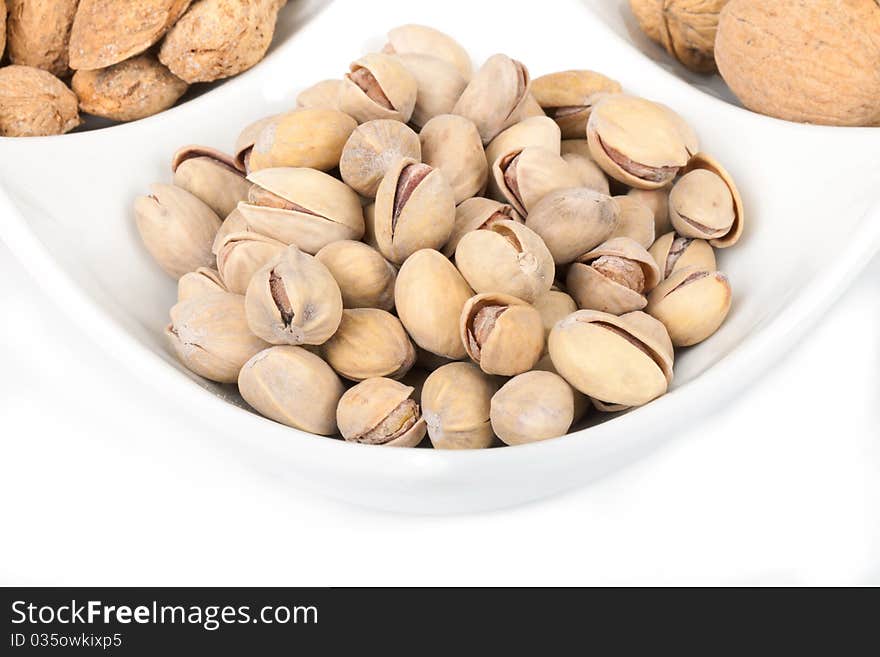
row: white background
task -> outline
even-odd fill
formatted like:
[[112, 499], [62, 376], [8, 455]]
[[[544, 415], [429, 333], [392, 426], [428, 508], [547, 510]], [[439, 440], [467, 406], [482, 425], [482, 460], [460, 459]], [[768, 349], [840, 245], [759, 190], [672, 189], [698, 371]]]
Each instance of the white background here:
[[249, 585], [774, 584], [880, 584], [880, 260], [876, 261], [814, 331], [781, 364], [705, 424], [681, 427], [680, 436], [650, 457], [585, 489], [517, 509], [469, 516], [417, 517], [372, 512], [332, 502], [273, 480], [243, 464], [169, 407], [167, 400], [128, 375], [124, 363], [114, 361], [54, 306], [0, 243], [0, 581], [7, 584], [103, 585]]

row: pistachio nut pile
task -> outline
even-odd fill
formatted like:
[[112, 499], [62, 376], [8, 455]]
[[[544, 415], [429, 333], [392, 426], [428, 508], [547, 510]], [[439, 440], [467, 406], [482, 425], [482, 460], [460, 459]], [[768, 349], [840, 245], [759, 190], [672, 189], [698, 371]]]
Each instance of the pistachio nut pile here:
[[434, 447], [456, 449], [522, 444], [565, 435], [589, 412], [615, 412], [645, 404], [664, 394], [672, 381], [675, 350], [707, 340], [725, 320], [732, 300], [728, 278], [716, 268], [716, 250], [734, 246], [745, 226], [741, 196], [722, 164], [700, 150], [697, 137], [683, 118], [665, 106], [625, 93], [617, 82], [590, 71], [564, 71], [532, 80], [525, 65], [505, 55], [493, 55], [476, 71], [460, 44], [428, 26], [407, 25], [390, 31], [386, 48], [355, 60], [339, 79], [322, 81], [299, 94], [297, 108], [259, 120], [242, 131], [230, 155], [202, 146], [185, 146], [172, 158], [173, 184], [157, 184], [135, 203], [136, 224], [148, 252], [178, 283], [178, 300], [166, 334], [180, 361], [191, 371], [215, 382], [236, 384], [244, 400], [265, 417], [301, 430], [371, 445], [416, 446], [427, 436]]

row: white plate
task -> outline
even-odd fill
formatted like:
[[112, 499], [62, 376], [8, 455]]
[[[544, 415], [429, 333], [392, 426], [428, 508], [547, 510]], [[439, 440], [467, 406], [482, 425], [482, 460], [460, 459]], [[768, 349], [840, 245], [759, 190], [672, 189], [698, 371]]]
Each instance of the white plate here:
[[[584, 484], [650, 452], [685, 424], [694, 426], [782, 355], [841, 292], [880, 247], [880, 208], [870, 209], [880, 190], [880, 129], [837, 129], [791, 124], [756, 115], [724, 101], [723, 86], [716, 80], [701, 83], [710, 93], [693, 88], [649, 42], [630, 43], [624, 1], [557, 1], [528, 12], [520, 2], [351, 2], [339, 0], [297, 31], [288, 19], [280, 43], [258, 67], [204, 95], [154, 118], [107, 129], [55, 138], [0, 140], [0, 233], [58, 305], [131, 370], [168, 394], [168, 409], [144, 408], [145, 413], [186, 411], [248, 461], [274, 475], [288, 477], [337, 498], [386, 509], [440, 513], [493, 508], [521, 503]], [[131, 200], [156, 180], [168, 180], [170, 154], [183, 143], [201, 143], [229, 150], [240, 127], [261, 116], [291, 107], [297, 91], [315, 81], [340, 75], [358, 54], [382, 45], [385, 30], [404, 21], [431, 24], [459, 38], [479, 61], [500, 50], [527, 62], [534, 76], [564, 68], [591, 67], [619, 79], [628, 89], [676, 107], [698, 130], [705, 149], [725, 163], [740, 184], [747, 210], [746, 235], [738, 246], [720, 254], [720, 267], [729, 274], [736, 295], [730, 318], [720, 332], [705, 343], [680, 355], [672, 392], [650, 405], [568, 437], [522, 447], [470, 452], [376, 448], [311, 436], [265, 420], [232, 403], [237, 397], [182, 370], [161, 336], [176, 287], [150, 259], [138, 241], [131, 215]]]

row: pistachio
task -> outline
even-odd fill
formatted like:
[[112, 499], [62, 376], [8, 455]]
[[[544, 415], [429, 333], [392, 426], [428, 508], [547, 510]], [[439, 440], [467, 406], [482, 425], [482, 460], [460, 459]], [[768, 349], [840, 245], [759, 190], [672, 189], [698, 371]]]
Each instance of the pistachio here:
[[419, 129], [434, 117], [450, 113], [467, 84], [466, 80], [454, 65], [430, 55], [409, 53], [397, 55], [398, 59], [416, 80], [417, 88], [417, 96], [410, 122]]
[[355, 381], [378, 377], [400, 378], [414, 365], [415, 352], [412, 344], [399, 320], [385, 310], [362, 308], [343, 310], [339, 328], [330, 340], [324, 344], [323, 353], [326, 360], [335, 371], [345, 378]]
[[488, 144], [497, 134], [517, 121], [519, 112], [529, 93], [531, 82], [528, 69], [521, 63], [501, 54], [496, 54], [489, 58], [472, 78], [453, 108], [452, 113], [457, 114], [469, 119], [476, 125], [484, 144]]
[[313, 169], [303, 168], [273, 168], [252, 172], [247, 178], [254, 184], [249, 191], [249, 202], [239, 204], [238, 209], [244, 217], [250, 229], [288, 244], [294, 244], [307, 253], [315, 253], [327, 244], [342, 239], [359, 239], [364, 233], [364, 222], [360, 199], [347, 185], [329, 175]]
[[623, 89], [618, 82], [596, 72], [585, 70], [570, 70], [541, 76], [532, 82], [532, 93], [544, 112], [558, 123], [564, 139], [581, 139], [585, 134], [587, 121], [597, 98], [606, 93], [620, 93]]
[[166, 334], [182, 364], [190, 370], [207, 379], [221, 383], [235, 382], [242, 367], [250, 358], [268, 345], [250, 332], [245, 316], [244, 297], [224, 292], [219, 292], [195, 297], [177, 304], [170, 310], [171, 322], [166, 329]]
[[538, 117], [546, 117], [546, 114], [538, 103], [533, 94], [530, 91], [526, 96], [524, 101], [513, 120], [514, 123], [523, 121], [529, 118]]
[[219, 274], [216, 270], [205, 267], [200, 267], [196, 271], [185, 274], [178, 280], [178, 302], [186, 301], [198, 297], [220, 292], [228, 292]]
[[692, 346], [705, 340], [716, 332], [728, 314], [731, 304], [731, 289], [727, 277], [722, 273], [704, 268], [688, 267], [675, 272], [657, 286], [649, 296], [646, 311], [665, 325], [674, 345], [678, 347]]
[[301, 347], [289, 346], [275, 346], [261, 351], [245, 363], [238, 378], [238, 386], [244, 400], [262, 415], [287, 426], [320, 435], [332, 435], [337, 432], [336, 409], [345, 389], [339, 378], [322, 359]]
[[353, 118], [340, 111], [328, 109], [300, 109], [273, 117], [261, 125], [248, 151], [248, 139], [240, 138], [242, 142], [237, 149], [237, 159], [245, 164], [248, 172], [269, 168], [284, 167], [311, 168], [328, 171], [338, 166], [344, 146], [357, 125]]
[[432, 56], [452, 64], [467, 82], [471, 79], [473, 72], [470, 57], [461, 45], [447, 35], [431, 27], [413, 24], [409, 24], [394, 28], [388, 34], [388, 41], [383, 52], [394, 54], [405, 54], [409, 53]]
[[461, 238], [456, 249], [456, 263], [464, 278], [476, 292], [499, 292], [515, 296], [527, 302], [532, 302], [551, 288], [555, 275], [555, 267], [552, 255], [540, 237], [528, 227], [514, 221], [502, 220], [494, 223], [488, 228], [467, 233]]
[[453, 193], [441, 172], [425, 164], [421, 164], [410, 158], [400, 158], [389, 170], [379, 187], [376, 198], [375, 220], [376, 240], [383, 255], [395, 264], [402, 264], [409, 255], [422, 248], [441, 249], [450, 237], [455, 216], [455, 207]]
[[603, 171], [595, 162], [589, 152], [588, 140], [584, 139], [568, 139], [562, 141], [561, 148], [562, 157], [577, 174], [581, 181], [581, 185], [607, 195], [611, 194], [609, 182]]
[[143, 242], [148, 251], [162, 268], [175, 279], [200, 267], [210, 267], [215, 263], [211, 249], [215, 235], [221, 223], [216, 214], [198, 198], [184, 190], [171, 185], [155, 184], [151, 186], [151, 195], [139, 197], [135, 200], [134, 209], [137, 227]]
[[297, 97], [296, 101], [297, 109], [324, 109], [339, 110], [339, 97], [343, 83], [342, 79], [328, 79], [319, 82], [302, 91]]
[[257, 138], [263, 130], [268, 126], [277, 124], [279, 120], [283, 115], [279, 114], [262, 118], [246, 126], [239, 135], [236, 141], [234, 151], [234, 159], [236, 168], [243, 172], [250, 172], [250, 157]]
[[217, 268], [227, 289], [236, 294], [245, 294], [255, 273], [267, 264], [280, 256], [287, 248], [285, 244], [273, 239], [254, 232], [229, 233], [221, 242], [217, 254]]
[[710, 240], [711, 245], [717, 248], [727, 248], [737, 243], [744, 229], [744, 214], [741, 196], [731, 176], [714, 158], [704, 153], [696, 153], [683, 171], [684, 175], [673, 187], [669, 195], [669, 213], [673, 228], [683, 236]]
[[652, 348], [639, 328], [614, 315], [592, 310], [580, 310], [558, 323], [551, 333], [549, 343], [550, 355], [554, 366], [560, 375], [577, 390], [607, 405], [640, 406], [664, 394], [668, 386], [665, 357]]
[[558, 125], [551, 119], [543, 115], [524, 119], [510, 126], [496, 136], [486, 147], [485, 152], [490, 174], [488, 178], [487, 192], [485, 196], [504, 202], [505, 198], [491, 173], [494, 164], [502, 158], [513, 157], [517, 153], [528, 147], [539, 147], [559, 155], [561, 138]]
[[394, 293], [397, 312], [403, 325], [416, 344], [422, 349], [445, 358], [456, 359], [464, 358], [466, 354], [459, 332], [459, 319], [465, 303], [473, 295], [473, 291], [449, 260], [435, 250], [423, 249], [414, 253], [405, 261], [398, 274]]
[[655, 227], [654, 214], [651, 209], [640, 201], [629, 196], [617, 196], [613, 198], [620, 210], [618, 226], [608, 238], [621, 237], [628, 237], [635, 241], [647, 250], [655, 242]]
[[672, 274], [686, 267], [697, 267], [714, 271], [716, 267], [716, 259], [712, 247], [704, 240], [682, 237], [673, 231], [660, 237], [649, 251], [658, 265], [662, 281]]
[[514, 377], [499, 389], [491, 399], [490, 418], [493, 431], [506, 445], [520, 445], [562, 436], [567, 432], [574, 419], [575, 394], [567, 382], [557, 374], [544, 371], [530, 371]]
[[668, 202], [671, 185], [653, 190], [646, 190], [635, 188], [631, 189], [627, 192], [627, 196], [636, 200], [648, 207], [652, 211], [654, 220], [654, 229], [655, 235], [662, 235], [672, 230], [671, 223], [669, 219]]
[[670, 183], [698, 150], [698, 142], [691, 128], [676, 114], [666, 106], [641, 98], [624, 94], [605, 95], [596, 105], [588, 120], [587, 133], [591, 153], [595, 161], [609, 176], [629, 186], [644, 189], [658, 189]]
[[343, 181], [363, 197], [374, 199], [380, 183], [391, 166], [401, 157], [421, 161], [422, 151], [419, 136], [402, 122], [385, 119], [364, 122], [354, 130], [343, 148], [339, 164], [340, 173]]
[[620, 219], [619, 205], [609, 196], [585, 187], [555, 190], [546, 195], [532, 210], [527, 217], [526, 226], [539, 235], [546, 245], [556, 263], [561, 265], [574, 261], [577, 257], [601, 244], [617, 229]]
[[493, 164], [492, 172], [495, 183], [503, 196], [521, 215], [526, 216], [537, 203], [548, 194], [556, 190], [580, 187], [581, 179], [577, 172], [559, 155], [552, 151], [539, 147], [528, 147], [501, 157]]
[[252, 332], [271, 344], [320, 345], [326, 342], [336, 331], [340, 324], [342, 315], [342, 297], [338, 286], [327, 267], [315, 258], [302, 252], [295, 246], [291, 246], [273, 258], [253, 275], [247, 288], [246, 299], [247, 320]]
[[0, 136], [10, 137], [41, 136], [62, 134], [74, 129], [81, 123], [78, 111], [78, 102], [75, 94], [53, 75], [40, 69], [17, 65], [11, 65], [0, 68]]
[[400, 60], [390, 55], [372, 52], [351, 64], [349, 73], [345, 75], [339, 98], [339, 108], [361, 123], [375, 119], [390, 119], [405, 123], [409, 121], [414, 111], [418, 90], [417, 81]]
[[452, 189], [456, 205], [478, 194], [485, 188], [488, 177], [488, 167], [479, 133], [473, 123], [466, 118], [455, 115], [443, 114], [430, 119], [422, 128], [420, 133], [421, 151], [424, 163], [440, 171]]
[[188, 191], [206, 203], [220, 217], [226, 217], [236, 209], [238, 203], [247, 200], [250, 184], [236, 167], [232, 157], [214, 149], [204, 146], [190, 145], [179, 149], [174, 155], [171, 166], [174, 177], [174, 184]]
[[377, 250], [361, 242], [346, 240], [342, 240], [326, 245], [316, 254], [316, 258], [326, 266], [339, 286], [344, 308], [377, 308], [388, 311], [394, 309], [394, 294], [397, 271]]
[[499, 388], [495, 380], [470, 363], [451, 363], [436, 370], [426, 379], [422, 392], [422, 412], [427, 425], [427, 431], [433, 446], [439, 449], [475, 449], [492, 447], [496, 442], [490, 420], [490, 400]]
[[233, 233], [251, 232], [244, 215], [236, 207], [223, 221], [220, 227], [217, 231], [212, 246], [212, 253], [216, 256], [219, 250], [227, 236]]
[[[68, 45], [71, 29], [79, 0], [51, 0], [47, 2], [39, 0], [7, 0], [9, 11], [6, 25], [0, 20], [0, 58], [3, 54], [2, 42], [8, 33], [9, 58], [12, 63], [40, 68], [60, 77], [65, 76], [68, 72]], [[7, 7], [0, 8], [0, 18], [6, 17]]]
[[465, 200], [456, 207], [456, 215], [452, 233], [443, 250], [444, 255], [451, 258], [456, 250], [458, 243], [465, 234], [474, 230], [485, 229], [500, 221], [510, 220], [523, 223], [516, 211], [509, 205], [481, 197], [473, 197]]
[[467, 301], [463, 307], [459, 324], [461, 339], [469, 356], [486, 373], [507, 376], [512, 376], [531, 370], [541, 357], [544, 347], [544, 333], [541, 315], [535, 308], [517, 298], [505, 294], [489, 293], [476, 295]]
[[190, 0], [137, 0], [121, 3], [116, 0], [80, 0], [72, 26], [69, 41], [69, 66], [76, 70], [94, 70], [108, 67], [145, 51], [160, 40], [190, 6]]
[[345, 440], [364, 444], [400, 447], [416, 447], [423, 439], [426, 432], [426, 425], [416, 401], [412, 398], [414, 388], [388, 378], [369, 378], [357, 384], [342, 395], [337, 410], [337, 422], [340, 432]]
[[658, 267], [652, 257], [641, 245], [629, 238], [618, 237], [610, 240], [580, 258], [569, 269], [566, 282], [566, 286], [581, 309], [590, 309], [617, 315], [643, 309], [648, 304], [645, 294], [656, 286], [660, 279]]
[[568, 294], [559, 290], [553, 289], [542, 295], [535, 300], [533, 305], [540, 315], [544, 329], [545, 341], [545, 355], [547, 351], [546, 342], [551, 331], [555, 324], [574, 312], [578, 310], [577, 302]]

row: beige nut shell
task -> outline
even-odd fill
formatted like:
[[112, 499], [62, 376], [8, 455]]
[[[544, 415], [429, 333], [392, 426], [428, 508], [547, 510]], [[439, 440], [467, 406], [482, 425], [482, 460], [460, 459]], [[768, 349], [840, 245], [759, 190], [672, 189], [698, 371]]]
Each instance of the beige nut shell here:
[[444, 255], [451, 258], [455, 253], [458, 243], [466, 233], [483, 228], [487, 228], [496, 221], [509, 220], [523, 223], [522, 219], [510, 205], [482, 197], [473, 197], [465, 200], [456, 207], [456, 216], [451, 235], [443, 249]]
[[[544, 349], [544, 331], [541, 315], [534, 307], [517, 298], [505, 294], [489, 293], [474, 296], [465, 303], [460, 318], [460, 336], [469, 357], [487, 374], [512, 376], [531, 370], [540, 359]], [[506, 307], [494, 321], [494, 326], [479, 346], [474, 326], [475, 318], [482, 309], [494, 306]]]
[[655, 241], [655, 225], [654, 214], [650, 207], [635, 198], [628, 196], [614, 196], [614, 200], [620, 209], [620, 219], [617, 227], [608, 238], [621, 237], [627, 237], [635, 241], [646, 249], [650, 248]]
[[339, 170], [343, 181], [363, 197], [374, 199], [378, 190], [379, 185], [391, 166], [400, 158], [409, 158], [415, 161], [422, 161], [422, 149], [419, 136], [408, 126], [398, 121], [382, 119], [365, 122], [356, 128], [346, 142], [339, 161]]
[[400, 321], [393, 315], [381, 309], [343, 309], [340, 326], [330, 340], [324, 344], [322, 352], [326, 360], [334, 370], [346, 379], [357, 381], [376, 377], [401, 378], [415, 363], [415, 350]]
[[283, 243], [251, 231], [228, 233], [218, 245], [217, 258], [217, 269], [227, 290], [236, 294], [245, 294], [254, 275], [258, 271], [271, 261], [276, 260], [288, 247]]
[[235, 210], [239, 202], [247, 201], [249, 188], [251, 184], [236, 167], [232, 157], [222, 152], [205, 146], [189, 145], [178, 150], [172, 160], [173, 183], [177, 186], [185, 189], [199, 198], [215, 211], [219, 217], [226, 218]]
[[565, 139], [579, 139], [584, 137], [587, 122], [594, 103], [601, 94], [610, 93], [618, 93], [622, 91], [621, 84], [599, 73], [587, 70], [567, 70], [545, 75], [533, 80], [531, 90], [534, 97], [543, 110], [557, 122]]
[[[528, 147], [518, 152], [514, 152], [495, 161], [492, 167], [492, 175], [496, 186], [503, 198], [515, 208], [520, 215], [525, 216], [548, 194], [559, 189], [575, 188], [581, 186], [581, 177], [559, 154], [539, 147]], [[517, 191], [512, 190], [505, 179], [505, 166], [516, 160], [516, 171]]]
[[424, 384], [421, 397], [423, 414], [432, 445], [438, 449], [476, 449], [492, 447], [497, 441], [490, 423], [490, 403], [499, 386], [495, 378], [484, 373], [472, 363], [452, 363], [441, 367], [429, 375]]
[[236, 148], [237, 158], [242, 157], [249, 147], [248, 171], [279, 167], [311, 168], [328, 171], [338, 166], [344, 146], [357, 126], [356, 121], [345, 113], [331, 109], [301, 109], [268, 118], [255, 124], [240, 137], [240, 141]]
[[528, 70], [522, 63], [502, 54], [497, 54], [490, 57], [474, 75], [454, 106], [452, 113], [466, 117], [476, 125], [484, 144], [488, 143], [503, 130], [519, 120], [519, 113], [528, 96], [531, 82]]
[[548, 371], [531, 371], [514, 377], [502, 386], [490, 401], [490, 418], [493, 430], [503, 443], [509, 445], [521, 445], [562, 436], [568, 431], [574, 419], [575, 393], [566, 381], [558, 375]]
[[[367, 442], [364, 436], [381, 424], [408, 400], [413, 399], [415, 388], [388, 378], [371, 378], [358, 383], [343, 394], [337, 409], [337, 423], [344, 440], [362, 443]], [[420, 415], [415, 422], [401, 434], [391, 440], [379, 443], [369, 443], [390, 447], [415, 447], [422, 441], [426, 433], [426, 423]], [[418, 406], [413, 411], [418, 412]]]
[[380, 105], [371, 98], [346, 73], [339, 97], [339, 108], [360, 123], [376, 119], [387, 119], [408, 123], [415, 108], [418, 91], [418, 84], [415, 78], [398, 58], [384, 53], [371, 53], [353, 62], [350, 67], [351, 74], [360, 69], [366, 69], [374, 78], [391, 105], [392, 109]]
[[410, 123], [417, 128], [422, 127], [434, 117], [450, 113], [468, 82], [452, 64], [431, 55], [409, 53], [396, 55], [399, 60], [415, 79], [417, 84], [417, 96]]
[[726, 318], [731, 306], [732, 294], [729, 281], [723, 273], [694, 267], [678, 270], [655, 288], [648, 297], [648, 304], [646, 311], [665, 325], [675, 347], [686, 347], [700, 343], [715, 333]]
[[327, 79], [314, 84], [300, 92], [296, 101], [298, 109], [328, 109], [339, 110], [339, 97], [343, 81], [340, 79]]
[[603, 170], [595, 162], [589, 152], [588, 140], [584, 139], [568, 139], [562, 141], [561, 148], [562, 158], [574, 169], [581, 180], [581, 185], [610, 196], [610, 183]]
[[411, 53], [425, 55], [437, 58], [452, 64], [466, 81], [470, 80], [473, 74], [471, 59], [466, 50], [456, 41], [451, 37], [431, 27], [415, 24], [408, 24], [394, 28], [388, 32], [388, 42], [385, 48], [385, 52], [400, 54]]
[[522, 150], [528, 147], [539, 147], [560, 155], [561, 143], [561, 133], [557, 124], [550, 118], [542, 115], [527, 118], [512, 125], [497, 135], [485, 148], [487, 162], [490, 168], [499, 158]]
[[423, 126], [419, 136], [423, 162], [439, 170], [452, 188], [455, 203], [458, 204], [478, 194], [485, 188], [488, 178], [488, 166], [480, 137], [475, 125], [466, 118], [449, 114], [442, 114], [431, 119]]
[[742, 236], [745, 226], [745, 215], [743, 201], [738, 188], [729, 172], [712, 156], [700, 151], [693, 156], [687, 166], [683, 169], [682, 173], [686, 174], [692, 171], [701, 170], [708, 171], [718, 176], [725, 184], [730, 192], [733, 203], [734, 217], [733, 222], [727, 234], [722, 237], [710, 240], [710, 244], [716, 248], [728, 248], [736, 244]]
[[227, 291], [219, 274], [216, 270], [206, 267], [201, 267], [196, 270], [183, 275], [178, 281], [178, 302], [182, 302], [197, 297], [215, 293]]
[[[659, 237], [649, 251], [657, 264], [662, 280], [681, 269], [688, 267], [697, 267], [712, 270], [717, 270], [715, 252], [707, 241], [698, 239], [682, 238], [673, 231]], [[687, 243], [679, 253], [672, 253], [677, 238]]]
[[389, 311], [394, 308], [394, 294], [397, 271], [375, 248], [361, 242], [349, 240], [342, 240], [326, 245], [316, 254], [316, 258], [326, 266], [338, 284], [342, 295], [343, 308], [376, 308]]

